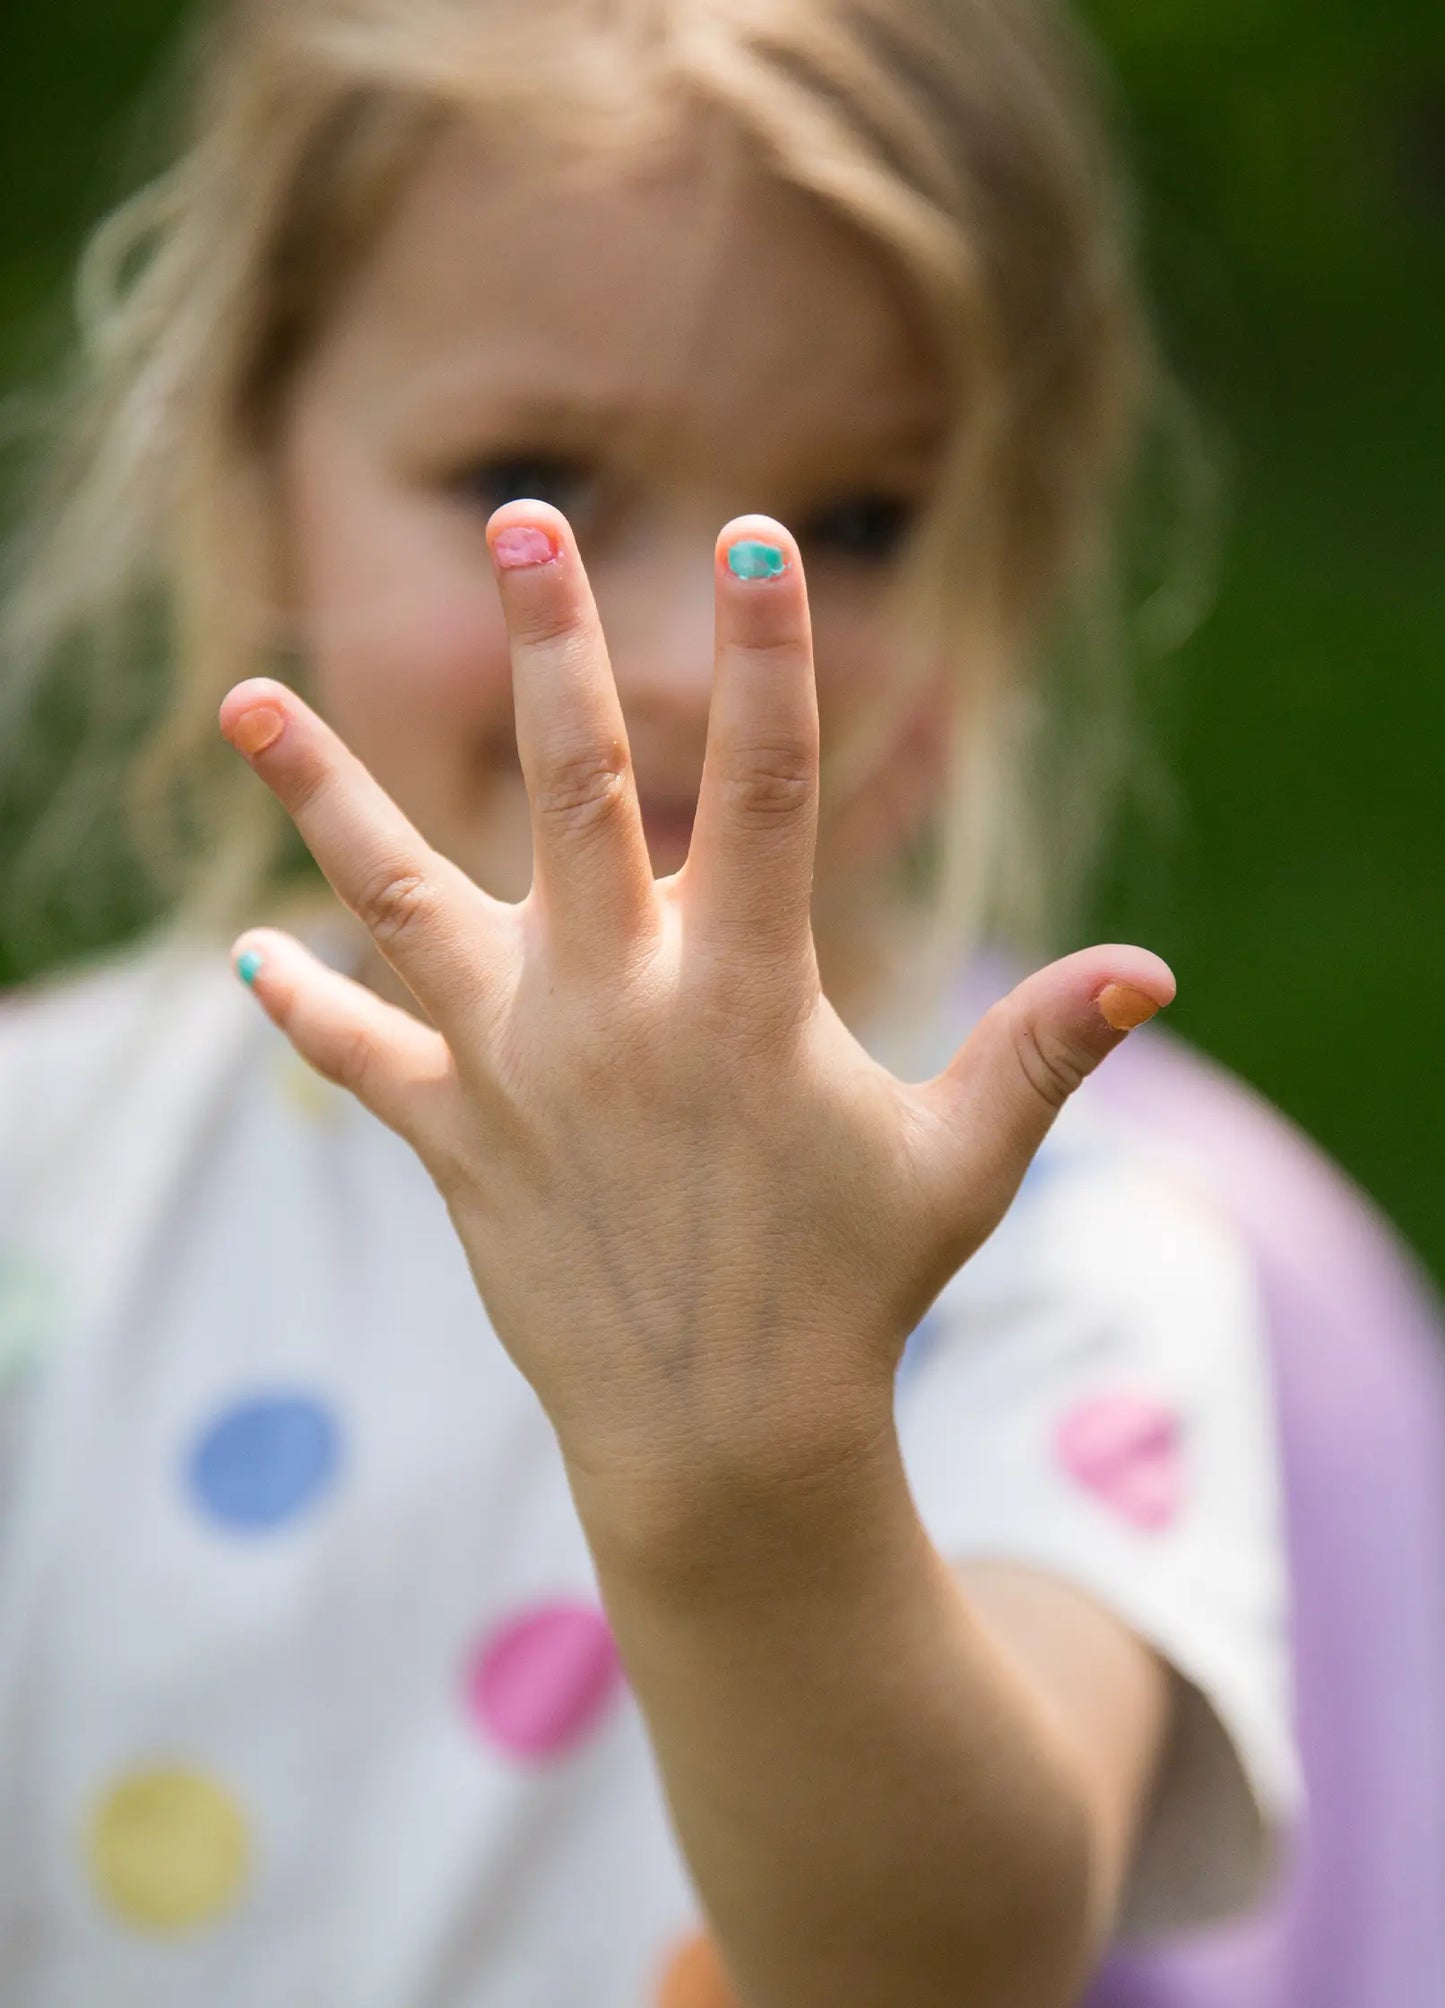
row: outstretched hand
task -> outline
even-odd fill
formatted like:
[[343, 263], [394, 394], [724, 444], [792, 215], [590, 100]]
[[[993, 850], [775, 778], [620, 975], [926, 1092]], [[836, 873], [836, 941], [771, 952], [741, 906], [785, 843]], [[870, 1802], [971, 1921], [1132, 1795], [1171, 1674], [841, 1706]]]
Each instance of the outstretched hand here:
[[510, 640], [518, 748], [532, 811], [534, 880], [525, 901], [500, 903], [428, 844], [317, 713], [278, 681], [251, 677], [226, 693], [219, 725], [284, 805], [339, 898], [356, 914], [431, 1022], [386, 1002], [275, 929], [248, 929], [231, 951], [268, 1013], [312, 1068], [344, 1087], [415, 1149], [444, 1197], [495, 1331], [549, 1413], [568, 1464], [604, 1482], [754, 1487], [806, 1480], [865, 1449], [891, 1424], [894, 1374], [907, 1336], [942, 1287], [999, 1223], [1064, 1100], [1134, 1024], [1174, 997], [1170, 969], [1138, 946], [1093, 946], [1034, 973], [984, 1015], [943, 1073], [919, 1085], [900, 1082], [859, 1045], [821, 991], [810, 920], [818, 796], [818, 720], [804, 579], [795, 541], [770, 517], [739, 517], [724, 528], [715, 551], [717, 645], [705, 764], [690, 853], [680, 872], [653, 880], [619, 703], [590, 589], [569, 525], [555, 508], [527, 500], [497, 510], [487, 528]]

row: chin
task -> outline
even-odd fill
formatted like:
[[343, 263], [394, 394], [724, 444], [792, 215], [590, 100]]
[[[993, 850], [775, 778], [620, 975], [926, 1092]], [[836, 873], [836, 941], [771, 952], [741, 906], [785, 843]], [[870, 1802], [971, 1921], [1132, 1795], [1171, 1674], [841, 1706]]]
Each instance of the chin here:
[[643, 829], [655, 876], [670, 875], [680, 869], [689, 854], [693, 825], [691, 817], [674, 817], [653, 819], [643, 816]]
[[649, 843], [649, 855], [655, 877], [671, 876], [680, 871], [688, 856], [688, 844], [670, 842], [660, 843]]

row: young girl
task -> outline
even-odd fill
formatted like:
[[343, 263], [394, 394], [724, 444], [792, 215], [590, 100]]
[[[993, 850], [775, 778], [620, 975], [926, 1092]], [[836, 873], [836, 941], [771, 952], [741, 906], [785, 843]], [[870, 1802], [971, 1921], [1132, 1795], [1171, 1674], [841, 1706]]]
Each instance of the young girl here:
[[1083, 51], [1032, 0], [552, 0], [234, 0], [199, 42], [190, 140], [173, 168], [97, 239], [86, 269], [90, 367], [50, 513], [12, 603], [13, 687], [91, 639], [96, 717], [165, 617], [173, 686], [132, 788], [179, 865], [168, 920], [128, 947], [10, 998], [0, 1016], [0, 1216], [5, 1354], [0, 1636], [0, 1948], [15, 2003], [520, 2008], [913, 2008], [1075, 2000], [1107, 1946], [1241, 1913], [1262, 1899], [1297, 1803], [1275, 1455], [1257, 1290], [1243, 1243], [1156, 1151], [1072, 1091], [1175, 987], [1146, 949], [1094, 946], [1024, 973], [1050, 938], [1045, 897], [1087, 862], [1115, 724], [1108, 662], [1073, 710], [1052, 643], [1103, 561], [1149, 370]]

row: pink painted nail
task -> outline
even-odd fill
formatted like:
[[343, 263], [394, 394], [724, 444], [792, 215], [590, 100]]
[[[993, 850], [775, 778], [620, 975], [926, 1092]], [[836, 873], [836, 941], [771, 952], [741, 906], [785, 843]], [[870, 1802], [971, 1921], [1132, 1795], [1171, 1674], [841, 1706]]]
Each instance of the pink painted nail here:
[[560, 548], [555, 539], [544, 529], [529, 525], [514, 525], [499, 531], [491, 543], [496, 563], [503, 569], [523, 568], [552, 561], [558, 557]]

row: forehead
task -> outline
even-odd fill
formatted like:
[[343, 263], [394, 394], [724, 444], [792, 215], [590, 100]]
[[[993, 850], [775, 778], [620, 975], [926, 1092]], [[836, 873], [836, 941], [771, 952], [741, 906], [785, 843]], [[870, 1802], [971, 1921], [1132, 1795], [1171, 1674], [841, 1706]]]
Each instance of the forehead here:
[[937, 374], [906, 288], [883, 252], [801, 190], [705, 152], [564, 166], [535, 151], [502, 155], [471, 126], [458, 125], [436, 140], [400, 195], [322, 343], [339, 369], [366, 384], [392, 419], [424, 425], [478, 405], [570, 409], [638, 428], [652, 439], [737, 447], [739, 426], [751, 412], [776, 449], [822, 450], [841, 429], [851, 437], [922, 438], [936, 432], [941, 412]]

